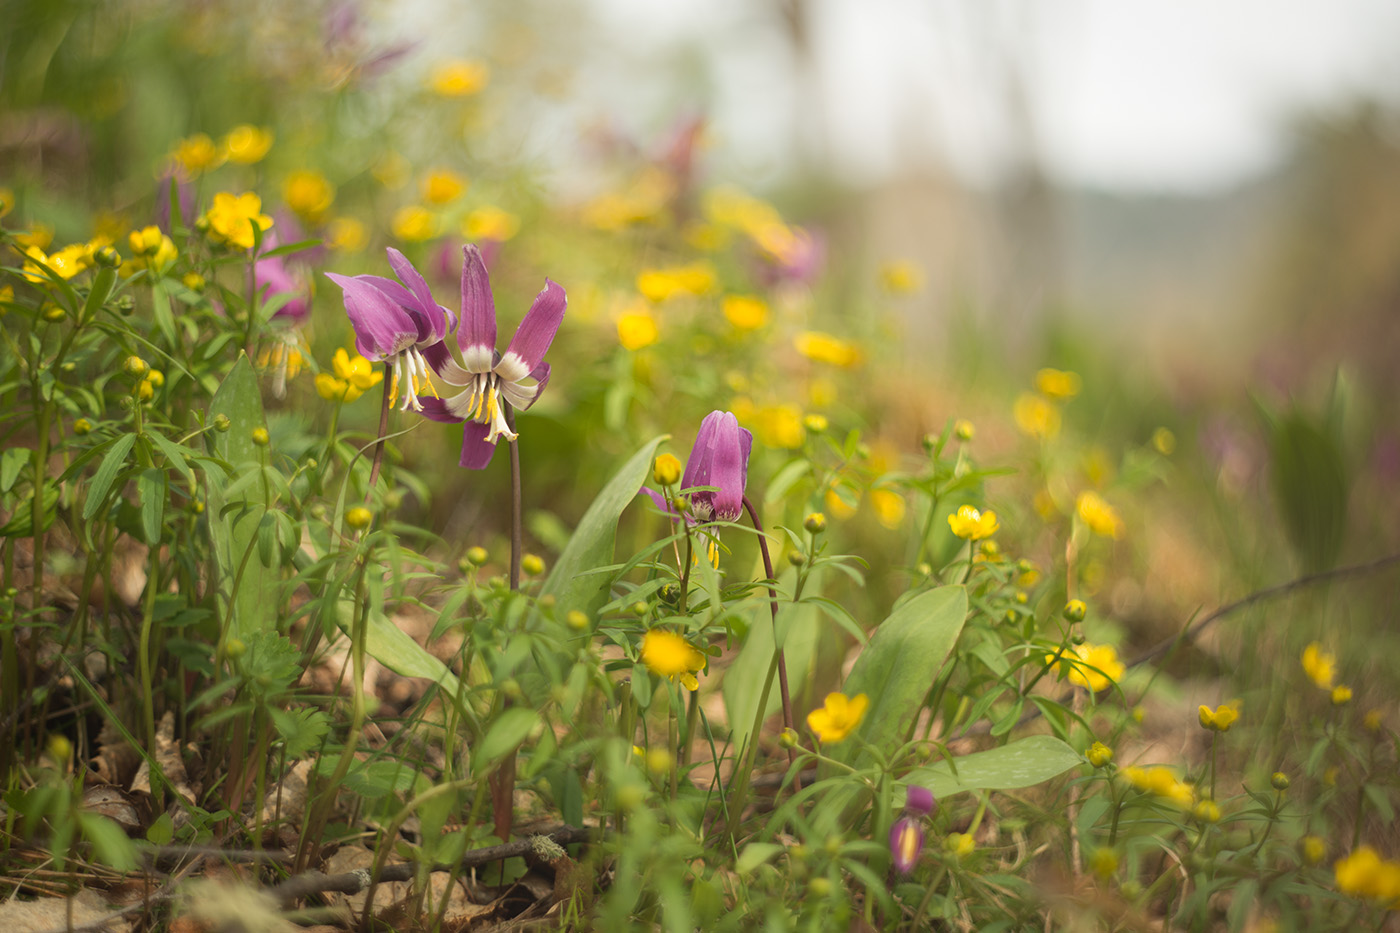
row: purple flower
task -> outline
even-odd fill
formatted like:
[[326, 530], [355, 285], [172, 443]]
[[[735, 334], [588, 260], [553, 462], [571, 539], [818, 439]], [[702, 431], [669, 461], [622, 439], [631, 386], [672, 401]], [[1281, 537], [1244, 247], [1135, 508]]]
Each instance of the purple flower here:
[[[733, 521], [741, 515], [753, 434], [740, 426], [734, 413], [715, 410], [703, 419], [680, 483], [682, 494], [688, 496], [690, 504], [687, 520], [704, 521], [716, 520]], [[642, 490], [662, 509], [670, 511], [670, 506], [660, 494], [650, 489]], [[696, 487], [714, 487], [700, 490]]]
[[422, 414], [436, 421], [465, 424], [460, 466], [478, 470], [488, 465], [500, 436], [513, 441], [518, 436], [507, 421], [507, 409], [526, 410], [537, 400], [549, 380], [550, 368], [543, 360], [559, 328], [568, 303], [564, 288], [548, 279], [519, 326], [503, 356], [496, 349], [496, 314], [488, 274], [480, 250], [474, 245], [466, 245], [461, 278], [461, 319], [456, 334], [463, 361], [459, 366], [444, 344], [433, 348], [427, 357], [437, 375], [449, 384], [466, 389], [451, 398], [425, 399]]
[[[292, 296], [273, 313], [273, 319], [287, 322], [292, 326], [299, 326], [304, 323], [311, 309], [309, 292], [305, 282], [288, 269], [281, 256], [263, 257], [254, 261], [254, 277], [255, 289], [262, 294], [264, 302], [288, 293]], [[270, 233], [262, 245], [269, 250], [276, 248], [277, 241]]]
[[917, 863], [925, 842], [925, 832], [922, 824], [923, 818], [933, 810], [935, 803], [934, 796], [928, 788], [910, 785], [907, 789], [906, 803], [904, 814], [892, 827], [889, 839], [889, 843], [895, 869], [902, 874], [909, 874]]
[[403, 284], [375, 275], [344, 276], [333, 273], [325, 274], [343, 289], [345, 309], [355, 330], [357, 352], [370, 361], [385, 361], [397, 385], [402, 386], [403, 398], [401, 409], [423, 410], [423, 402], [418, 396], [420, 385], [433, 395], [425, 353], [439, 347], [446, 356], [443, 340], [448, 332], [456, 323], [456, 316], [435, 302], [425, 280], [401, 252], [388, 247], [389, 262]]

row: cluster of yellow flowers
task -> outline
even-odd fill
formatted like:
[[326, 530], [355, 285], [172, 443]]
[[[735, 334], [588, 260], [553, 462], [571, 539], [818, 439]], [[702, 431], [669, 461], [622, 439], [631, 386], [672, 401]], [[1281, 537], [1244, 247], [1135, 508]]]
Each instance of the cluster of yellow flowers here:
[[1135, 766], [1127, 766], [1119, 772], [1123, 779], [1136, 788], [1150, 792], [1182, 808], [1192, 807], [1195, 802], [1195, 791], [1192, 785], [1180, 780], [1171, 769], [1163, 766], [1155, 766], [1147, 768]]
[[1305, 647], [1301, 657], [1301, 662], [1306, 674], [1318, 688], [1329, 691], [1332, 702], [1336, 705], [1343, 705], [1349, 702], [1353, 696], [1352, 687], [1342, 684], [1335, 684], [1336, 659], [1333, 654], [1324, 650], [1319, 642], [1313, 642]]
[[212, 238], [229, 246], [245, 250], [251, 249], [255, 243], [255, 230], [266, 231], [273, 225], [273, 219], [262, 212], [261, 198], [251, 191], [236, 195], [226, 192], [219, 192], [214, 195], [212, 205], [203, 217]]
[[217, 143], [206, 133], [197, 133], [178, 141], [169, 158], [188, 176], [193, 177], [209, 171], [227, 162], [239, 164], [253, 164], [262, 160], [271, 149], [274, 137], [270, 129], [244, 124], [233, 128]]

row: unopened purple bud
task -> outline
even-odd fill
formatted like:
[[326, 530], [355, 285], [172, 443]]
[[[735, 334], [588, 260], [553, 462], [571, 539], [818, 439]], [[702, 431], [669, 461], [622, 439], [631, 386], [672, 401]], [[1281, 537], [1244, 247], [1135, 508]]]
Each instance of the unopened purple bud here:
[[925, 833], [917, 818], [905, 817], [897, 821], [892, 828], [889, 841], [894, 867], [900, 874], [909, 874], [917, 863], [924, 845]]
[[907, 810], [921, 814], [926, 815], [933, 811], [935, 804], [935, 799], [931, 790], [918, 786], [908, 786], [907, 791], [906, 802], [905, 806]]

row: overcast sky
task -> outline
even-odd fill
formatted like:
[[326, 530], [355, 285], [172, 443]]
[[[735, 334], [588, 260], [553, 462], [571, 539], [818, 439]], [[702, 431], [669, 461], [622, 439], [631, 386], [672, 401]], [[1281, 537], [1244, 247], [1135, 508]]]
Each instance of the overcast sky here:
[[[1036, 148], [1054, 173], [1068, 182], [1135, 190], [1204, 190], [1229, 185], [1273, 165], [1282, 155], [1289, 121], [1303, 110], [1324, 107], [1363, 91], [1400, 98], [1400, 1], [1388, 0], [810, 0], [820, 78], [814, 87], [831, 159], [849, 176], [871, 177], [932, 154], [974, 180], [994, 175], [1030, 125]], [[790, 155], [796, 120], [810, 120], [811, 104], [795, 83], [793, 63], [772, 3], [761, 0], [588, 0], [597, 19], [591, 63], [573, 84], [582, 113], [611, 114], [640, 133], [655, 132], [667, 113], [708, 95], [719, 152], [738, 172], [774, 173]], [[1011, 119], [1008, 76], [1018, 70], [1030, 123]]]

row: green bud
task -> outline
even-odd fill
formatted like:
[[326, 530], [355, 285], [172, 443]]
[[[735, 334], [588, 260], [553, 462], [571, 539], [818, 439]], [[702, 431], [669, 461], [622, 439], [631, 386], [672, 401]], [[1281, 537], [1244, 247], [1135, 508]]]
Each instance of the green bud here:
[[480, 546], [472, 546], [466, 553], [466, 559], [473, 565], [479, 567], [485, 565], [489, 559], [489, 555], [486, 549]]
[[1288, 775], [1282, 772], [1274, 772], [1271, 777], [1271, 786], [1275, 789], [1281, 791], [1287, 790], [1292, 785]]
[[373, 518], [373, 514], [367, 507], [361, 506], [354, 506], [347, 510], [345, 514], [345, 522], [347, 526], [353, 529], [362, 529], [368, 526], [371, 522]]
[[1072, 599], [1067, 603], [1062, 612], [1063, 617], [1067, 620], [1073, 623], [1082, 622], [1086, 615], [1087, 611], [1087, 606], [1083, 601], [1076, 599]]
[[73, 431], [75, 435], [85, 435], [91, 432], [92, 426], [88, 419], [84, 418], [77, 418], [73, 424]]
[[675, 582], [668, 582], [662, 586], [658, 592], [660, 599], [668, 605], [674, 606], [678, 604], [681, 592], [679, 584]]
[[143, 359], [136, 355], [130, 355], [125, 360], [123, 364], [124, 371], [129, 375], [136, 378], [144, 377], [149, 370], [149, 364]]
[[780, 734], [779, 739], [779, 743], [781, 747], [788, 749], [796, 747], [799, 740], [799, 736], [795, 729], [789, 728], [784, 728]]
[[231, 429], [231, 420], [226, 414], [220, 413], [214, 418], [213, 425], [217, 432], [224, 433]]
[[638, 601], [631, 604], [630, 611], [635, 615], [641, 617], [647, 615], [649, 608], [648, 604], [643, 601]]
[[787, 559], [790, 564], [795, 567], [801, 567], [806, 561], [806, 555], [801, 551], [797, 549], [790, 549], [787, 553]]
[[260, 426], [253, 429], [250, 433], [250, 437], [253, 443], [258, 446], [267, 446], [270, 441], [270, 437], [266, 428]]
[[582, 631], [588, 629], [590, 625], [590, 620], [587, 614], [580, 610], [575, 609], [566, 614], [566, 622], [569, 627], [577, 631]]
[[135, 307], [135, 301], [132, 295], [126, 294], [122, 294], [116, 301], [116, 306], [118, 311], [121, 316], [128, 317], [134, 313]]
[[110, 246], [106, 246], [96, 251], [93, 255], [94, 261], [99, 267], [110, 268], [114, 268], [121, 264], [121, 258], [118, 252]]
[[826, 526], [826, 519], [823, 513], [819, 512], [814, 512], [805, 517], [803, 525], [804, 529], [813, 534], [819, 534], [825, 530]]
[[544, 573], [545, 567], [544, 561], [539, 556], [532, 554], [526, 554], [522, 556], [521, 565], [522, 572], [526, 575], [531, 577], [538, 576]]
[[237, 638], [229, 638], [225, 645], [225, 652], [228, 657], [235, 660], [242, 657], [246, 652], [247, 648], [244, 642]]

